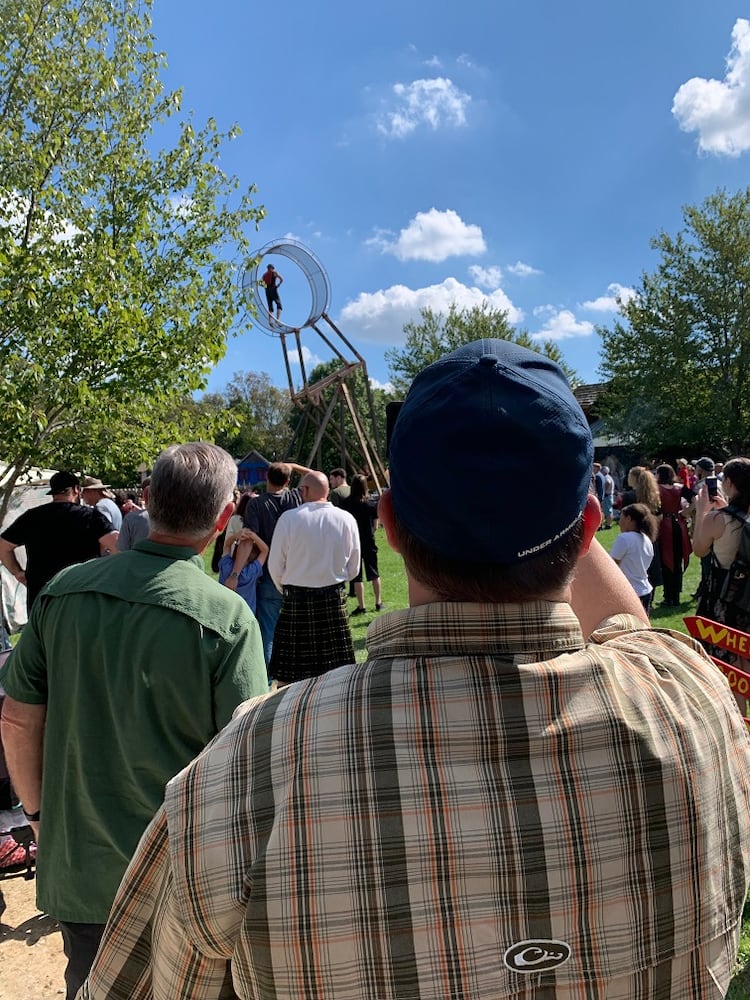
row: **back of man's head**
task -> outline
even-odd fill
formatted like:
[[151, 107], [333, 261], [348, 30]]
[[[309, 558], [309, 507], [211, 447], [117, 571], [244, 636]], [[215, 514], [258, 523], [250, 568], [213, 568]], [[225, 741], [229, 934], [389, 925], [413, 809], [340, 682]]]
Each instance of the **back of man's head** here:
[[305, 475], [301, 481], [300, 487], [304, 486], [306, 490], [306, 500], [313, 501], [325, 500], [329, 491], [329, 486], [327, 478], [322, 472], [316, 471], [311, 471]]
[[274, 487], [279, 488], [287, 485], [291, 477], [291, 467], [288, 463], [276, 462], [269, 465], [267, 472], [267, 482]]
[[[392, 503], [397, 541], [411, 575], [446, 600], [526, 601], [556, 591], [568, 581], [580, 549], [583, 512], [589, 489], [594, 447], [587, 421], [560, 368], [548, 359], [508, 341], [486, 339], [465, 345], [422, 371], [415, 379], [395, 422], [389, 452]], [[450, 491], [425, 491], [425, 477], [447, 467], [484, 470], [481, 483], [457, 496]], [[553, 491], [532, 487], [532, 475], [541, 460]]]
[[151, 532], [179, 536], [189, 539], [199, 539], [212, 532], [221, 513], [232, 497], [232, 491], [236, 483], [237, 470], [235, 462], [227, 452], [217, 446], [202, 442], [170, 446], [161, 453], [154, 464], [150, 479], [148, 502]]

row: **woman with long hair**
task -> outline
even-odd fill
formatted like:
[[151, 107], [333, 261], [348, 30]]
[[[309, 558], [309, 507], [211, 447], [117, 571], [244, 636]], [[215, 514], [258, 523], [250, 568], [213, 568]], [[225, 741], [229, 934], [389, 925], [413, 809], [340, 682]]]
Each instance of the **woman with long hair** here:
[[359, 532], [362, 560], [359, 572], [353, 581], [358, 605], [351, 615], [360, 615], [366, 612], [364, 600], [363, 567], [367, 579], [372, 585], [376, 611], [382, 610], [383, 605], [377, 557], [378, 550], [375, 540], [375, 530], [377, 526], [377, 504], [370, 500], [366, 476], [359, 474], [352, 478], [350, 496], [341, 504], [355, 519]]
[[737, 612], [723, 600], [722, 593], [726, 577], [738, 550], [742, 530], [750, 509], [750, 458], [733, 458], [724, 466], [722, 487], [723, 493], [711, 498], [706, 487], [702, 486], [696, 499], [696, 513], [693, 537], [693, 551], [696, 556], [703, 557], [710, 555], [709, 569], [700, 586], [697, 614], [725, 624], [738, 626], [744, 630], [748, 623], [737, 621]]
[[675, 607], [679, 605], [684, 571], [687, 567], [691, 551], [691, 547], [686, 524], [682, 511], [683, 484], [677, 480], [674, 469], [668, 463], [657, 466], [656, 475], [662, 518], [659, 530], [658, 544], [661, 561], [664, 592], [664, 599], [662, 603], [666, 606]]

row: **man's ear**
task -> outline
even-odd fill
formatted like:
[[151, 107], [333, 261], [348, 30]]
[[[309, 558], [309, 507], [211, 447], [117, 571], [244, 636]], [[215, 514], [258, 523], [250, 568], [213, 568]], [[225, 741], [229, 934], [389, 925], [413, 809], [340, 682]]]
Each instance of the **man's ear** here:
[[387, 540], [391, 548], [398, 553], [400, 552], [396, 539], [394, 529], [394, 515], [392, 503], [392, 498], [390, 490], [386, 489], [381, 493], [378, 505], [378, 519], [382, 522], [386, 535]]
[[586, 554], [602, 522], [602, 516], [601, 507], [598, 498], [593, 494], [589, 492], [583, 514], [583, 539], [580, 554], [582, 556]]
[[218, 533], [221, 533], [226, 527], [231, 517], [235, 511], [235, 506], [233, 502], [229, 501], [217, 519], [216, 524], [216, 529]]

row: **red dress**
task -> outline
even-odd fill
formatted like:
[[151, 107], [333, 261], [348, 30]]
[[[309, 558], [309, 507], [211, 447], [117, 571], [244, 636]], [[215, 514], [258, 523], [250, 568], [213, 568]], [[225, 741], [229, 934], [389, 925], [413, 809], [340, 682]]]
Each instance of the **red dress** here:
[[682, 487], [679, 483], [669, 486], [660, 484], [659, 489], [662, 517], [659, 532], [659, 545], [663, 567], [672, 572], [686, 569], [691, 551], [691, 546], [686, 523], [681, 511], [681, 499]]

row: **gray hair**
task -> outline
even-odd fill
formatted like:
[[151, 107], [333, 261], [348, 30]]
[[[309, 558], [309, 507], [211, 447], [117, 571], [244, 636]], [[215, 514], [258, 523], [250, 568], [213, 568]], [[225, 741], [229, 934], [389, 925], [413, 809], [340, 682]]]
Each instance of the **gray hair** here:
[[188, 539], [198, 539], [212, 531], [221, 512], [231, 499], [237, 478], [237, 468], [235, 462], [227, 452], [216, 446], [201, 441], [167, 447], [157, 458], [151, 473], [148, 504], [151, 532], [182, 536]]

